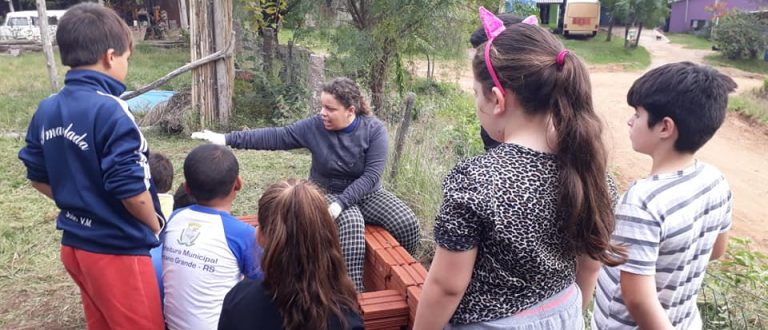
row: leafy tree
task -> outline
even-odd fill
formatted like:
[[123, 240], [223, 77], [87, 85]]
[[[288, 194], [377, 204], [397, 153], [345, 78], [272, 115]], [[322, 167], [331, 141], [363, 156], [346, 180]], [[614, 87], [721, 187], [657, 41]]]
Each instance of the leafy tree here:
[[666, 0], [618, 0], [618, 13], [627, 19], [627, 23], [631, 22], [631, 26], [638, 26], [638, 30], [634, 44], [627, 41], [627, 37], [629, 30], [628, 28], [625, 33], [625, 47], [637, 48], [644, 25], [655, 27], [661, 24], [667, 16], [669, 11]]
[[608, 13], [609, 20], [608, 25], [607, 35], [605, 41], [610, 42], [612, 37], [612, 31], [616, 21], [616, 19], [622, 18], [622, 14], [625, 13], [621, 11], [621, 7], [619, 3], [622, 0], [602, 0], [600, 3], [603, 8], [605, 8]]
[[513, 13], [518, 16], [523, 17], [527, 17], [531, 15], [539, 15], [539, 10], [535, 2], [527, 0], [510, 0], [506, 2], [506, 11]]
[[268, 34], [273, 38], [274, 44], [278, 44], [278, 33], [283, 24], [284, 20], [292, 18], [296, 21], [296, 18], [303, 18], [308, 8], [307, 1], [297, 0], [260, 0], [256, 1], [242, 1], [242, 8], [248, 18], [252, 30], [264, 37], [266, 29], [270, 29], [273, 33]]
[[[375, 110], [383, 110], [385, 84], [389, 79], [392, 66], [400, 60], [400, 56], [408, 52], [431, 52], [435, 46], [448, 39], [454, 39], [465, 40], [464, 23], [467, 15], [460, 15], [465, 9], [463, 0], [346, 0], [343, 10], [351, 19], [347, 24], [337, 27], [332, 36], [332, 41], [336, 49], [335, 55], [343, 58], [342, 64], [349, 70], [367, 78], [368, 86], [371, 92], [372, 104]], [[477, 13], [475, 8], [472, 14]]]
[[765, 19], [761, 19], [758, 15], [746, 13], [742, 13], [734, 11], [720, 19], [718, 24], [713, 33], [713, 40], [715, 44], [728, 59], [740, 59], [746, 57], [751, 59], [755, 59], [760, 51], [764, 49], [768, 46], [768, 25]]

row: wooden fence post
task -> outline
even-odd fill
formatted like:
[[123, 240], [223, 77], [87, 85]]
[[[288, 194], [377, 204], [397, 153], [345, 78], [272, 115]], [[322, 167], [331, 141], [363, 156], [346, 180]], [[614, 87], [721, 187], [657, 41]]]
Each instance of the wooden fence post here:
[[51, 38], [49, 32], [48, 20], [45, 0], [36, 0], [37, 4], [38, 18], [38, 22], [42, 46], [44, 51], [49, 78], [52, 90], [56, 93], [59, 88], [58, 81], [57, 68], [52, 47]]
[[[200, 120], [202, 128], [209, 127], [213, 124], [228, 125], [232, 106], [232, 99], [234, 79], [234, 61], [232, 55], [213, 63], [201, 66], [193, 71], [192, 98], [192, 107], [200, 112]], [[212, 1], [190, 1], [191, 23], [190, 21], [191, 60], [196, 60], [228, 47], [232, 41], [232, 0], [214, 0]]]
[[415, 101], [415, 93], [408, 93], [405, 100], [405, 110], [403, 115], [403, 119], [396, 133], [395, 148], [392, 165], [390, 172], [390, 180], [394, 181], [396, 177], [399, 164], [406, 137], [410, 124], [412, 116], [412, 112]]
[[180, 26], [182, 30], [187, 31], [189, 30], [188, 13], [187, 9], [186, 0], [179, 0], [180, 20]]

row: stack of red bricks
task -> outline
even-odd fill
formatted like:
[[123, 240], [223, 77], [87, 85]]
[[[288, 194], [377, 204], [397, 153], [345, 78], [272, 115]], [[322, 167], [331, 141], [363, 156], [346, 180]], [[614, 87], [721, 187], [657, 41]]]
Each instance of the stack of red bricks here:
[[257, 215], [247, 215], [245, 216], [238, 216], [237, 218], [241, 221], [250, 225], [254, 227], [258, 227], [258, 220]]
[[[364, 284], [367, 292], [357, 295], [366, 329], [373, 330], [392, 330], [411, 329], [422, 288], [428, 271], [418, 262], [383, 228], [376, 226], [366, 225], [365, 230], [366, 252], [364, 267]], [[258, 223], [255, 215], [237, 217], [242, 221], [256, 227]]]
[[[418, 262], [383, 228], [376, 226], [366, 226], [365, 232], [366, 248], [366, 255], [364, 267], [364, 283], [367, 292], [360, 294], [359, 299], [366, 329], [399, 329], [412, 327], [421, 288], [425, 280], [427, 272], [425, 268]], [[382, 295], [388, 299], [379, 299]], [[389, 312], [381, 312], [385, 310]]]

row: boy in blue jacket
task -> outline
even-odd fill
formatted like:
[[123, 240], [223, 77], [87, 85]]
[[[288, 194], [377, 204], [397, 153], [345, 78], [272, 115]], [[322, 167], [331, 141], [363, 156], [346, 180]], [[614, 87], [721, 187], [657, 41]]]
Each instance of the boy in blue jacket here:
[[56, 226], [62, 232], [61, 260], [67, 271], [79, 287], [89, 329], [164, 329], [157, 283], [148, 251], [159, 244], [158, 236], [165, 224], [147, 162], [148, 146], [125, 102], [118, 98], [125, 90], [124, 81], [133, 44], [130, 30], [114, 11], [94, 3], [83, 3], [70, 8], [60, 21], [56, 35], [63, 64], [72, 68], [66, 75], [64, 88], [41, 102], [28, 127], [25, 146], [18, 155], [27, 169], [27, 176], [33, 187], [54, 201], [60, 210]]

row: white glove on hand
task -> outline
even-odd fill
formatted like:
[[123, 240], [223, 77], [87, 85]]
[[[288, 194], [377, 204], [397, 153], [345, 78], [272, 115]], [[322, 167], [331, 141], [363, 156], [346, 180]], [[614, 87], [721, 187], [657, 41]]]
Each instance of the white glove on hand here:
[[226, 139], [224, 134], [216, 133], [208, 130], [204, 130], [201, 132], [196, 132], [192, 133], [191, 138], [196, 139], [205, 140], [217, 145], [226, 145]]
[[342, 208], [340, 204], [334, 202], [334, 203], [331, 204], [328, 209], [331, 216], [334, 220], [339, 216], [342, 211]]

